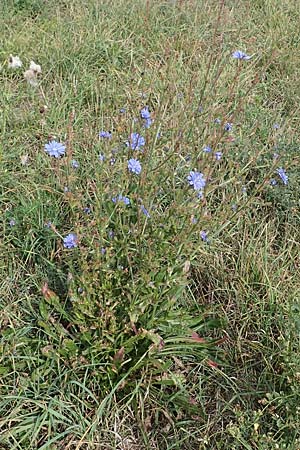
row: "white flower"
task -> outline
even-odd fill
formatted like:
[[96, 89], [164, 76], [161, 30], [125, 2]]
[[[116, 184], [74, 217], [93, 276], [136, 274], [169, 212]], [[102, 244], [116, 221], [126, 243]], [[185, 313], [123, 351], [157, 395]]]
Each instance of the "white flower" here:
[[36, 87], [38, 84], [36, 72], [35, 72], [31, 69], [28, 70], [24, 72], [24, 77], [28, 83], [32, 86]]
[[37, 74], [38, 74], [42, 73], [41, 66], [37, 64], [33, 61], [32, 62], [31, 60], [29, 69], [36, 73]]
[[24, 76], [27, 82], [31, 85], [35, 87], [38, 85], [38, 75], [42, 73], [42, 71], [41, 66], [37, 64], [33, 61], [31, 61], [30, 64], [30, 66], [28, 70], [24, 72]]
[[22, 155], [20, 156], [21, 164], [24, 166], [28, 164], [29, 157], [28, 154], [24, 154], [26, 155]]
[[22, 66], [22, 62], [20, 58], [17, 56], [10, 55], [8, 63], [8, 67], [13, 69], [18, 68], [20, 68]]

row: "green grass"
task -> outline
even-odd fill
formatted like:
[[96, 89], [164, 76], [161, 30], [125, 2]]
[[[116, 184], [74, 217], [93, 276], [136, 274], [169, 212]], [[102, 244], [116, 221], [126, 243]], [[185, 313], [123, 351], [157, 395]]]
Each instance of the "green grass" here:
[[[300, 6], [294, 0], [242, 1], [98, 1], [8, 0], [0, 5], [0, 151], [1, 201], [0, 234], [0, 449], [33, 450], [104, 449], [291, 450], [300, 449], [299, 380], [300, 284], [299, 237], [300, 176], [299, 169], [299, 34]], [[201, 200], [186, 179], [192, 169], [204, 173], [207, 183]], [[32, 59], [43, 67], [37, 87], [28, 86], [23, 76]], [[66, 145], [66, 155], [59, 160], [44, 153], [44, 145], [54, 138]], [[131, 150], [125, 144], [133, 130], [146, 137], [145, 151]], [[147, 104], [154, 122], [149, 129], [144, 129], [139, 110]], [[141, 160], [141, 175], [130, 174], [126, 168], [129, 157]], [[65, 249], [62, 240], [69, 232], [78, 234], [78, 247]], [[18, 55], [24, 63], [22, 69], [8, 69], [8, 55]], [[253, 56], [250, 61], [235, 61], [230, 55], [238, 48]], [[285, 167], [289, 180], [286, 187], [275, 172], [278, 167]], [[130, 205], [114, 204], [111, 199], [120, 194], [130, 197]], [[224, 154], [219, 162], [202, 148], [207, 145]], [[98, 139], [99, 130], [112, 130], [112, 139]], [[223, 130], [227, 121], [234, 124], [231, 133]], [[200, 232], [206, 230], [209, 242], [201, 239]], [[143, 214], [141, 204], [150, 212], [150, 218]], [[72, 168], [71, 160], [79, 161], [78, 169]]]

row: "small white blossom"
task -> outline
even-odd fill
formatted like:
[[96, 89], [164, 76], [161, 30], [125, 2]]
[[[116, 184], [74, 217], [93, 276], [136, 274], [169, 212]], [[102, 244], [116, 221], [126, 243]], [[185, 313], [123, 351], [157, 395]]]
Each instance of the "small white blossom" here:
[[37, 74], [41, 74], [42, 72], [41, 66], [37, 64], [33, 61], [31, 61], [30, 64], [29, 70], [31, 70]]
[[36, 72], [34, 72], [34, 71], [30, 69], [24, 72], [24, 77], [28, 83], [32, 86], [36, 87], [38, 84], [37, 79]]
[[22, 155], [20, 156], [21, 164], [25, 166], [26, 164], [27, 166], [29, 158], [28, 154], [24, 154], [26, 155]]
[[8, 63], [8, 67], [13, 69], [18, 68], [20, 68], [22, 66], [22, 62], [20, 58], [17, 56], [10, 55]]

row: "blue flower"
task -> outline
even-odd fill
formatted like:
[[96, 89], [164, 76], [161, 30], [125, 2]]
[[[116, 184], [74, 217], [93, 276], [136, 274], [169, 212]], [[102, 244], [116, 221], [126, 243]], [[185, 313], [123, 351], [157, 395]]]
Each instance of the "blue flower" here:
[[239, 51], [235, 51], [232, 53], [232, 57], [236, 59], [243, 60], [250, 60], [251, 58], [252, 57], [248, 55], [242, 51], [241, 51], [237, 50]]
[[288, 177], [284, 169], [282, 168], [278, 168], [276, 171], [279, 176], [281, 179], [284, 185], [287, 185], [288, 183]]
[[190, 185], [193, 186], [194, 190], [195, 190], [201, 194], [202, 194], [202, 190], [203, 190], [206, 184], [206, 181], [202, 173], [201, 173], [197, 171], [190, 171], [190, 173], [188, 177], [187, 178], [189, 182]]
[[111, 158], [110, 161], [110, 165], [114, 165], [116, 161], [116, 158]]
[[123, 197], [120, 193], [117, 197], [113, 197], [112, 199], [113, 203], [122, 202], [126, 205], [130, 205], [130, 199], [128, 197], [124, 196]]
[[71, 163], [72, 168], [77, 169], [79, 167], [79, 163], [75, 160], [72, 160]]
[[78, 239], [76, 234], [72, 233], [70, 233], [63, 239], [64, 247], [69, 249], [77, 247]]
[[271, 185], [273, 186], [277, 185], [277, 181], [275, 179], [271, 179], [270, 182]]
[[226, 131], [231, 131], [233, 127], [233, 124], [228, 122], [228, 123], [225, 124], [224, 129]]
[[202, 230], [201, 232], [200, 230], [200, 235], [201, 239], [205, 242], [209, 242], [208, 239], [206, 231]]
[[131, 133], [130, 137], [130, 141], [127, 141], [126, 143], [127, 147], [129, 147], [134, 150], [138, 150], [139, 149], [145, 145], [145, 138], [138, 133]]
[[112, 137], [112, 133], [109, 131], [103, 131], [103, 130], [99, 132], [99, 137], [102, 138], [107, 139], [111, 139]]
[[50, 229], [52, 226], [52, 222], [50, 221], [48, 221], [45, 225], [46, 228]]
[[203, 152], [208, 153], [210, 153], [212, 150], [210, 146], [206, 146], [203, 148]]
[[14, 225], [15, 227], [16, 223], [15, 219], [10, 219], [9, 224], [12, 228]]
[[143, 204], [140, 206], [140, 208], [141, 210], [144, 215], [148, 218], [149, 218], [151, 217], [148, 211]]
[[108, 236], [110, 239], [114, 239], [115, 234], [113, 230], [109, 230], [108, 232]]
[[59, 158], [65, 154], [66, 147], [62, 144], [54, 140], [52, 140], [45, 144], [44, 148], [46, 152], [50, 156], [52, 156], [56, 158]]
[[106, 251], [106, 249], [107, 248], [103, 247], [101, 249], [101, 254], [104, 255], [105, 255]]
[[147, 106], [145, 106], [141, 111], [140, 113], [142, 118], [146, 120], [146, 119], [150, 119], [151, 117], [150, 111], [149, 110]]
[[218, 151], [219, 152], [215, 152], [215, 158], [218, 162], [222, 157], [222, 152]]
[[90, 214], [91, 212], [91, 208], [89, 207], [84, 207], [83, 210], [85, 214]]
[[105, 157], [101, 152], [98, 157], [101, 162], [103, 162], [105, 159]]
[[276, 123], [273, 125], [273, 129], [277, 130], [278, 129], [280, 128], [280, 124]]
[[150, 127], [152, 123], [151, 114], [147, 106], [145, 106], [140, 113], [143, 120], [144, 118], [144, 126], [145, 128], [149, 128]]
[[129, 171], [138, 175], [141, 173], [142, 168], [140, 163], [137, 159], [131, 158], [128, 162], [128, 167]]
[[118, 111], [122, 114], [124, 114], [126, 112], [126, 108], [122, 108]]
[[122, 200], [123, 202], [126, 206], [130, 205], [130, 199], [128, 197], [124, 196], [123, 196]]
[[148, 129], [148, 127], [149, 129], [152, 123], [152, 119], [150, 117], [148, 120], [147, 118], [144, 122], [144, 127]]
[[215, 124], [220, 124], [221, 123], [221, 119], [220, 118], [216, 118], [214, 121]]

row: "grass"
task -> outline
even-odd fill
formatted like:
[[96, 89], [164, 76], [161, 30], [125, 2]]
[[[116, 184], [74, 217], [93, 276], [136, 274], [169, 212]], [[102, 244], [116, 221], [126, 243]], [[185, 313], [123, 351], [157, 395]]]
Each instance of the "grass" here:
[[[300, 447], [299, 384], [300, 363], [299, 352], [300, 309], [299, 288], [299, 33], [300, 6], [292, 0], [259, 1], [96, 1], [8, 0], [0, 6], [1, 189], [0, 340], [0, 449], [10, 449], [161, 449], [220, 449], [295, 450]], [[36, 87], [28, 85], [23, 76], [32, 59], [43, 68]], [[66, 156], [55, 159], [44, 152], [44, 144], [54, 139], [66, 145]], [[194, 169], [202, 173], [207, 182], [201, 198], [186, 179]], [[146, 138], [143, 150], [132, 149], [125, 144], [134, 131]], [[18, 55], [24, 63], [22, 69], [8, 69], [7, 61], [10, 54]], [[138, 159], [143, 167], [139, 175], [127, 169], [128, 158]], [[153, 123], [146, 129], [139, 111], [148, 105]], [[77, 234], [77, 246], [67, 250], [62, 242], [69, 233]], [[248, 61], [232, 59], [231, 53], [239, 48], [253, 57]], [[276, 170], [282, 166], [288, 174], [288, 185], [283, 183]], [[130, 198], [129, 206], [111, 199], [120, 195]], [[99, 138], [100, 130], [112, 131], [112, 138]], [[231, 132], [223, 129], [228, 122], [234, 124]], [[209, 153], [202, 152], [205, 145], [214, 149]], [[219, 161], [214, 154], [223, 152]]]

